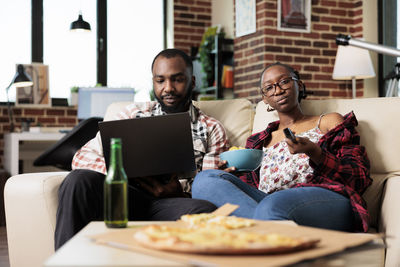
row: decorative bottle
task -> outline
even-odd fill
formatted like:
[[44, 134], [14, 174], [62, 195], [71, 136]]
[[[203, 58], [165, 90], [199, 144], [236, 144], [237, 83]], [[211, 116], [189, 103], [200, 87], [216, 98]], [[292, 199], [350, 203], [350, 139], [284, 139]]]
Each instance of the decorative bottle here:
[[104, 220], [107, 227], [112, 228], [123, 228], [127, 226], [128, 218], [128, 182], [126, 174], [123, 167], [122, 152], [122, 143], [120, 138], [111, 138], [110, 163], [104, 184]]

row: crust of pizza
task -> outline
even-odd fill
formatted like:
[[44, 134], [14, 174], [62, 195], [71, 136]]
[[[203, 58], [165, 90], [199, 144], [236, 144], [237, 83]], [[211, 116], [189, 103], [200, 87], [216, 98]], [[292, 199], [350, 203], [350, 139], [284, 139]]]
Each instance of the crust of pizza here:
[[150, 225], [141, 229], [134, 234], [134, 239], [140, 244], [145, 247], [164, 251], [188, 253], [229, 255], [236, 254], [246, 255], [257, 254], [270, 254], [285, 253], [314, 247], [320, 240], [313, 239], [294, 238], [278, 234], [264, 234], [240, 230], [238, 231], [223, 230], [222, 228], [202, 228], [196, 229], [180, 227], [172, 227], [164, 225]]
[[236, 229], [248, 227], [255, 225], [255, 220], [244, 218], [233, 216], [227, 216], [217, 215], [210, 213], [202, 213], [198, 214], [189, 214], [181, 216], [181, 221], [188, 223], [190, 227], [205, 227], [209, 228], [210, 227], [219, 226], [228, 229]]

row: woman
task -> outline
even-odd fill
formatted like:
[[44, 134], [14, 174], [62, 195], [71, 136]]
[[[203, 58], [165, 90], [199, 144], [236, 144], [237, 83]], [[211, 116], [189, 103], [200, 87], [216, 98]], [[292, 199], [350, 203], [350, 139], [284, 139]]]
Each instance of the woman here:
[[[201, 172], [196, 176], [192, 190], [193, 198], [206, 199], [218, 206], [228, 203], [238, 204], [239, 208], [232, 215], [264, 220], [292, 220], [301, 225], [346, 231], [367, 231], [369, 217], [365, 202], [361, 196], [372, 181], [369, 175], [369, 161], [364, 147], [360, 146], [360, 138], [355, 128], [358, 123], [352, 111], [344, 116], [337, 113], [322, 114], [318, 116], [308, 116], [303, 114], [299, 104], [306, 95], [305, 86], [301, 80], [297, 71], [287, 65], [277, 62], [267, 67], [261, 74], [261, 92], [263, 101], [268, 105], [268, 111], [277, 110], [280, 120], [269, 124], [266, 130], [252, 135], [247, 140], [246, 148], [261, 149], [265, 152], [260, 168], [253, 172], [245, 173], [238, 178], [234, 167], [226, 168], [226, 161], [219, 165], [219, 170], [209, 170]], [[285, 138], [283, 130], [289, 127], [296, 136], [295, 141]]]

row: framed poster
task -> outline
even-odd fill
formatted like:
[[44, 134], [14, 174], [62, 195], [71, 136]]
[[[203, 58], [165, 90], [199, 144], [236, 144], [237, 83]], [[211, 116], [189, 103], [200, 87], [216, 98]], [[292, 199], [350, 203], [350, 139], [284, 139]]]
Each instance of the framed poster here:
[[49, 93], [49, 73], [48, 66], [40, 63], [33, 63], [31, 64], [23, 64], [25, 72], [32, 78], [33, 86], [24, 87], [20, 87], [16, 88], [16, 102], [15, 102], [17, 106], [25, 105], [34, 106], [50, 106], [51, 104]]
[[238, 37], [257, 32], [256, 31], [256, 1], [254, 0], [236, 0], [235, 5], [236, 10], [235, 14], [236, 20], [236, 37]]
[[311, 32], [311, 0], [278, 0], [277, 15], [277, 20], [278, 30], [282, 31], [303, 32]]

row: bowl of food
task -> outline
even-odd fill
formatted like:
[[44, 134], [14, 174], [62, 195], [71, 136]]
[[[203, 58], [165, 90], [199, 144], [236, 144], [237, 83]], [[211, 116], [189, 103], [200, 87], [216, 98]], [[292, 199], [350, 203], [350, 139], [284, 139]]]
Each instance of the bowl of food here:
[[260, 166], [263, 156], [263, 151], [258, 149], [247, 149], [240, 147], [233, 147], [228, 151], [224, 152], [220, 154], [220, 160], [227, 160], [227, 167], [236, 167], [237, 171], [252, 171], [256, 169]]

